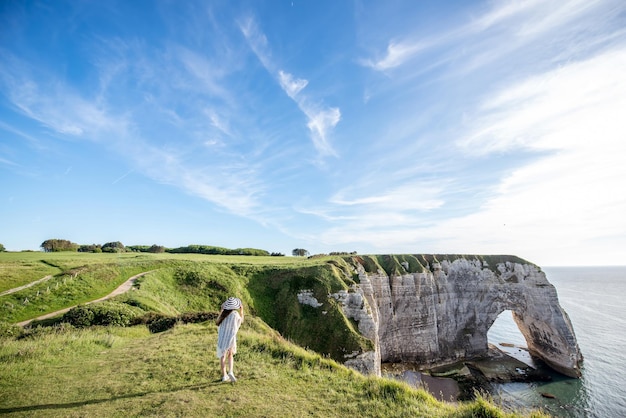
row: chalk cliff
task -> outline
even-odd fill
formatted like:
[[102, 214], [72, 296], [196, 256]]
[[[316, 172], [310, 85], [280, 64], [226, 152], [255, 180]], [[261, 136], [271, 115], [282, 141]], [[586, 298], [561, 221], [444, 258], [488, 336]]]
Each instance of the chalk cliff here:
[[358, 331], [374, 343], [374, 351], [356, 353], [346, 364], [367, 373], [380, 373], [380, 362], [412, 362], [431, 367], [450, 363], [486, 354], [488, 350], [487, 333], [499, 314], [506, 310], [512, 311], [514, 319], [527, 342], [530, 353], [544, 361], [554, 369], [568, 376], [579, 377], [582, 358], [571, 323], [565, 311], [560, 307], [556, 291], [539, 267], [513, 256], [450, 256], [419, 255], [403, 256], [349, 257], [344, 260], [353, 268], [355, 283], [349, 289], [327, 295], [339, 303], [344, 314], [358, 324]]

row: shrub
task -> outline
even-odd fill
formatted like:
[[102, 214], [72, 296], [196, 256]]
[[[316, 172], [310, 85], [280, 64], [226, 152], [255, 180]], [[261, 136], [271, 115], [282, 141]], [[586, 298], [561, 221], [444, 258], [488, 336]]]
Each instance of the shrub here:
[[109, 242], [104, 244], [101, 248], [102, 252], [114, 253], [125, 252], [126, 250], [125, 246], [120, 242], [118, 241], [116, 242]]
[[84, 305], [79, 305], [72, 308], [67, 312], [63, 316], [63, 321], [77, 327], [86, 327], [92, 325], [94, 318], [94, 313], [88, 306]]
[[141, 301], [131, 297], [128, 297], [127, 299], [123, 301], [123, 303], [133, 307], [135, 307], [145, 311], [149, 311], [150, 309], [145, 303]]
[[69, 310], [63, 317], [63, 321], [71, 324], [77, 327], [85, 327], [93, 325], [102, 325], [106, 326], [110, 325], [125, 326], [131, 325], [136, 315], [132, 308], [124, 303], [112, 302], [106, 302], [90, 305], [79, 305]]
[[127, 305], [123, 303], [113, 302], [106, 302], [93, 305], [94, 318], [93, 323], [95, 325], [106, 325], [129, 326], [136, 315], [135, 312]]
[[168, 316], [160, 315], [146, 325], [151, 333], [156, 333], [165, 331], [174, 327], [178, 320], [176, 317], [172, 317]]
[[133, 325], [147, 325], [162, 317], [163, 315], [159, 313], [151, 311], [139, 316], [134, 318], [132, 326]]
[[214, 312], [186, 312], [180, 315], [180, 320], [184, 323], [199, 323], [217, 319], [218, 314]]

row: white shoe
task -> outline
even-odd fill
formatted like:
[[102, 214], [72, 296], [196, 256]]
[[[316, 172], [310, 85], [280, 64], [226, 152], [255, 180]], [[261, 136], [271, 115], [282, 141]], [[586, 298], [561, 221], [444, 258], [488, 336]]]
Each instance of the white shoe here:
[[225, 374], [222, 379], [222, 382], [228, 382], [230, 380], [229, 375], [227, 375]]
[[231, 371], [228, 375], [228, 376], [232, 382], [236, 382], [237, 380], [233, 373]]

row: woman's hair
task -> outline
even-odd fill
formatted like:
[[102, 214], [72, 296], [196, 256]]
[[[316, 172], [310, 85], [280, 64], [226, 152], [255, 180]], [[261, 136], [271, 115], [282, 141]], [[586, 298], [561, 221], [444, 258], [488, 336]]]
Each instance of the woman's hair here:
[[216, 321], [216, 325], [219, 326], [223, 320], [227, 318], [234, 310], [226, 309], [224, 310], [223, 310], [219, 316]]

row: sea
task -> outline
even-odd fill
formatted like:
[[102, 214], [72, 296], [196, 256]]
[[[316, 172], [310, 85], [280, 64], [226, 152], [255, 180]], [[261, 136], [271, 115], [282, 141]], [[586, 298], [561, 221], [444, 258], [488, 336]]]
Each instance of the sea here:
[[[608, 267], [542, 267], [549, 282], [556, 287], [560, 304], [571, 320], [584, 361], [581, 379], [570, 378], [554, 373], [550, 382], [495, 384], [491, 394], [495, 402], [507, 409], [541, 409], [555, 417], [626, 418], [626, 266]], [[532, 364], [533, 360], [523, 348], [528, 345], [514, 321], [510, 311], [505, 311], [498, 318], [488, 333], [489, 342], [503, 349], [500, 343], [513, 344], [506, 351], [523, 361]], [[546, 393], [554, 397], [546, 398]]]

